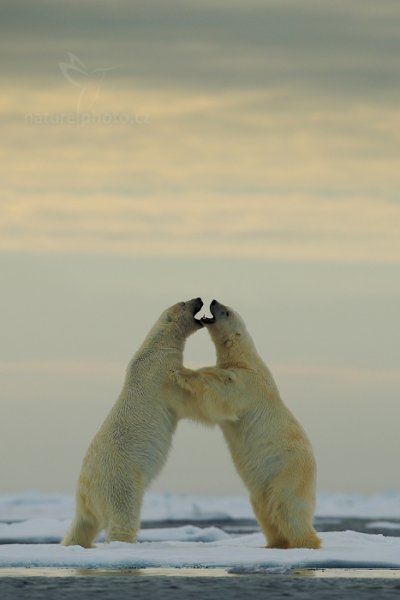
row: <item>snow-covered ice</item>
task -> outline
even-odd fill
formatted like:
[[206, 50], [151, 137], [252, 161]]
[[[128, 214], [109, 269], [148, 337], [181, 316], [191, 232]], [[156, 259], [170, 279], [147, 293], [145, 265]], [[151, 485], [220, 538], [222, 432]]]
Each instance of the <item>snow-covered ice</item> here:
[[396, 530], [400, 529], [400, 524], [386, 521], [374, 521], [367, 524], [367, 528], [372, 529]]
[[323, 517], [329, 516], [346, 517], [371, 518], [400, 518], [400, 493], [393, 491], [371, 495], [369, 496], [358, 494], [320, 493], [317, 499], [317, 506], [316, 515]]
[[[168, 493], [150, 493], [145, 496], [141, 515], [142, 521], [185, 520], [206, 520], [255, 518], [247, 496], [213, 496], [175, 495]], [[369, 496], [354, 494], [322, 493], [318, 495], [316, 515], [326, 517], [360, 517], [381, 519], [400, 518], [400, 493], [394, 492], [388, 492]], [[33, 492], [9, 495], [0, 495], [0, 521], [25, 520], [36, 517], [63, 519], [71, 519], [74, 511], [74, 496], [66, 494], [44, 494]]]
[[259, 533], [244, 536], [228, 535], [216, 528], [203, 530], [190, 526], [171, 529], [146, 530], [141, 533], [141, 543], [131, 544], [116, 542], [110, 544], [100, 543], [94, 548], [88, 550], [77, 546], [69, 547], [47, 544], [5, 544], [0, 546], [0, 567], [118, 568], [171, 567], [175, 568], [200, 567], [256, 570], [280, 567], [293, 568], [305, 567], [322, 568], [336, 567], [373, 568], [400, 568], [400, 538], [396, 538], [352, 532], [326, 532], [321, 535], [323, 544], [320, 550], [299, 549], [287, 550], [272, 550], [264, 548], [264, 537]]
[[[387, 519], [400, 518], [400, 494], [390, 493], [367, 497], [356, 495], [325, 494], [319, 497], [317, 515], [333, 517], [354, 516], [371, 517], [376, 520], [370, 524], [371, 534], [349, 531], [321, 533], [322, 548], [318, 550], [299, 549], [287, 550], [272, 550], [264, 548], [265, 541], [261, 533], [246, 535], [230, 534], [217, 527], [201, 527], [190, 525], [162, 528], [146, 528], [141, 530], [138, 544], [115, 543], [106, 544], [100, 539], [95, 548], [87, 550], [79, 547], [65, 547], [55, 544], [64, 534], [73, 515], [74, 503], [72, 496], [65, 495], [28, 493], [18, 495], [0, 496], [0, 567], [129, 568], [162, 567], [217, 567], [238, 570], [286, 569], [298, 567], [400, 568], [400, 538], [373, 534], [373, 528], [397, 529], [399, 525]], [[223, 519], [254, 518], [247, 497], [204, 497], [149, 493], [145, 499], [142, 518], [144, 522], [182, 520], [196, 522], [203, 520], [216, 521]]]
[[[26, 521], [11, 523], [0, 523], [0, 543], [8, 542], [13, 543], [22, 542], [30, 544], [50, 543], [58, 543], [64, 535], [70, 523], [70, 520], [59, 520], [55, 519], [33, 518]], [[186, 526], [145, 529], [139, 532], [138, 540], [147, 542], [158, 541], [184, 541], [207, 542], [219, 540], [229, 537], [229, 535], [217, 527], [211, 527], [201, 528], [187, 524]], [[104, 535], [100, 535], [97, 541], [104, 542]]]

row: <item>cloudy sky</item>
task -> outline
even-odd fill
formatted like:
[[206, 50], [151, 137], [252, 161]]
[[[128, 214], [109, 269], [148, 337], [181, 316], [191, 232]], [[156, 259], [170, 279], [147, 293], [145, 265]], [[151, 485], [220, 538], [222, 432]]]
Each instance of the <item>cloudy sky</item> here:
[[[398, 309], [400, 297], [400, 156], [400, 7], [398, 2], [265, 0], [184, 2], [20, 1], [4, 0], [0, 14], [1, 82], [0, 118], [2, 127], [0, 221], [1, 321], [0, 396], [2, 488], [6, 493], [28, 489], [72, 491], [85, 449], [118, 394], [129, 359], [160, 312], [175, 301], [201, 295], [207, 303], [214, 297], [239, 309], [276, 379], [284, 398], [309, 433], [317, 455], [320, 490], [371, 492], [398, 488], [400, 345]], [[243, 491], [219, 432], [181, 423], [168, 464], [153, 488], [176, 492], [226, 493]], [[188, 341], [186, 364], [196, 366], [214, 362], [214, 350], [204, 330]]]

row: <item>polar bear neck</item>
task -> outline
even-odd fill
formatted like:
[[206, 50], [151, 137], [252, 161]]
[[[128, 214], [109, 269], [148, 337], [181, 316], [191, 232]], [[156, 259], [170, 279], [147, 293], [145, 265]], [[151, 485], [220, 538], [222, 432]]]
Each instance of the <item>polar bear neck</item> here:
[[150, 334], [146, 338], [140, 348], [138, 352], [142, 350], [148, 351], [149, 348], [156, 352], [159, 351], [173, 351], [180, 354], [183, 358], [183, 354], [186, 340], [182, 335], [183, 334], [169, 335], [167, 336], [161, 332], [154, 332], [152, 335], [150, 331]]
[[223, 341], [223, 342], [215, 340], [217, 360], [217, 365], [221, 367], [231, 366], [254, 367], [255, 363], [263, 362], [250, 335], [247, 332], [238, 336], [234, 335]]
[[156, 371], [163, 378], [165, 370], [183, 366], [183, 360], [184, 342], [181, 348], [162, 343], [161, 339], [159, 344], [154, 344], [148, 345], [147, 337], [143, 344], [134, 355], [128, 365], [126, 375], [125, 385], [131, 386], [132, 381], [136, 381], [138, 372], [147, 374], [150, 373], [154, 375], [154, 366], [158, 365]]

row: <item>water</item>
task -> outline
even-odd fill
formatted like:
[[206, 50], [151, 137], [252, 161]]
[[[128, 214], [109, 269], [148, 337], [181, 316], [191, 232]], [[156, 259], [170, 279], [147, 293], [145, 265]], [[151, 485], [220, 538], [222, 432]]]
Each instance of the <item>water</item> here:
[[398, 599], [400, 595], [400, 579], [387, 577], [381, 578], [326, 577], [281, 575], [267, 575], [211, 576], [207, 575], [183, 576], [164, 575], [156, 576], [143, 573], [139, 576], [121, 572], [119, 575], [95, 576], [91, 575], [51, 577], [39, 576], [9, 576], [0, 578], [0, 600], [85, 600], [96, 596], [104, 600], [189, 600], [258, 600], [264, 598], [270, 600], [286, 599], [301, 600], [343, 600], [349, 598], [355, 600]]
[[[243, 577], [240, 574], [219, 568], [155, 568], [133, 569], [79, 569], [57, 568], [33, 568], [20, 567], [16, 568], [0, 568], [0, 578], [6, 577], [21, 578], [44, 577], [48, 578], [95, 577], [126, 577], [143, 578], [154, 577], [217, 578]], [[400, 579], [400, 569], [323, 568], [325, 569], [296, 569], [282, 573], [272, 569], [262, 574], [263, 577], [290, 577], [332, 578], [363, 579]], [[259, 577], [260, 573], [255, 573], [250, 575]]]

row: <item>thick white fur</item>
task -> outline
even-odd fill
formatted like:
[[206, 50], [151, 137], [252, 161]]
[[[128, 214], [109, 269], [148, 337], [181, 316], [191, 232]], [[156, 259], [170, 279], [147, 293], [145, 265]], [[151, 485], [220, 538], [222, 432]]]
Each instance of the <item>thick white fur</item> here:
[[130, 542], [135, 541], [140, 522], [140, 510], [144, 492], [149, 483], [160, 471], [166, 460], [178, 419], [185, 417], [195, 418], [196, 404], [192, 396], [174, 384], [169, 373], [182, 366], [184, 344], [187, 337], [200, 327], [193, 319], [195, 300], [179, 303], [164, 312], [154, 326], [128, 366], [124, 385], [119, 397], [92, 442], [84, 458], [77, 486], [75, 518], [62, 543], [66, 545], [79, 545], [89, 548], [100, 530], [105, 529], [107, 541], [116, 540]]
[[231, 309], [214, 301], [213, 311], [216, 318], [215, 323], [206, 325], [217, 349], [217, 366], [198, 370], [180, 369], [174, 372], [175, 381], [185, 390], [189, 391], [198, 401], [199, 414], [204, 422], [219, 423], [238, 472], [249, 491], [252, 504], [256, 517], [268, 541], [268, 547], [279, 548], [305, 547], [318, 548], [320, 543], [312, 524], [315, 504], [316, 465], [311, 445], [303, 429], [283, 402], [270, 371], [258, 354], [253, 342], [240, 316]]

